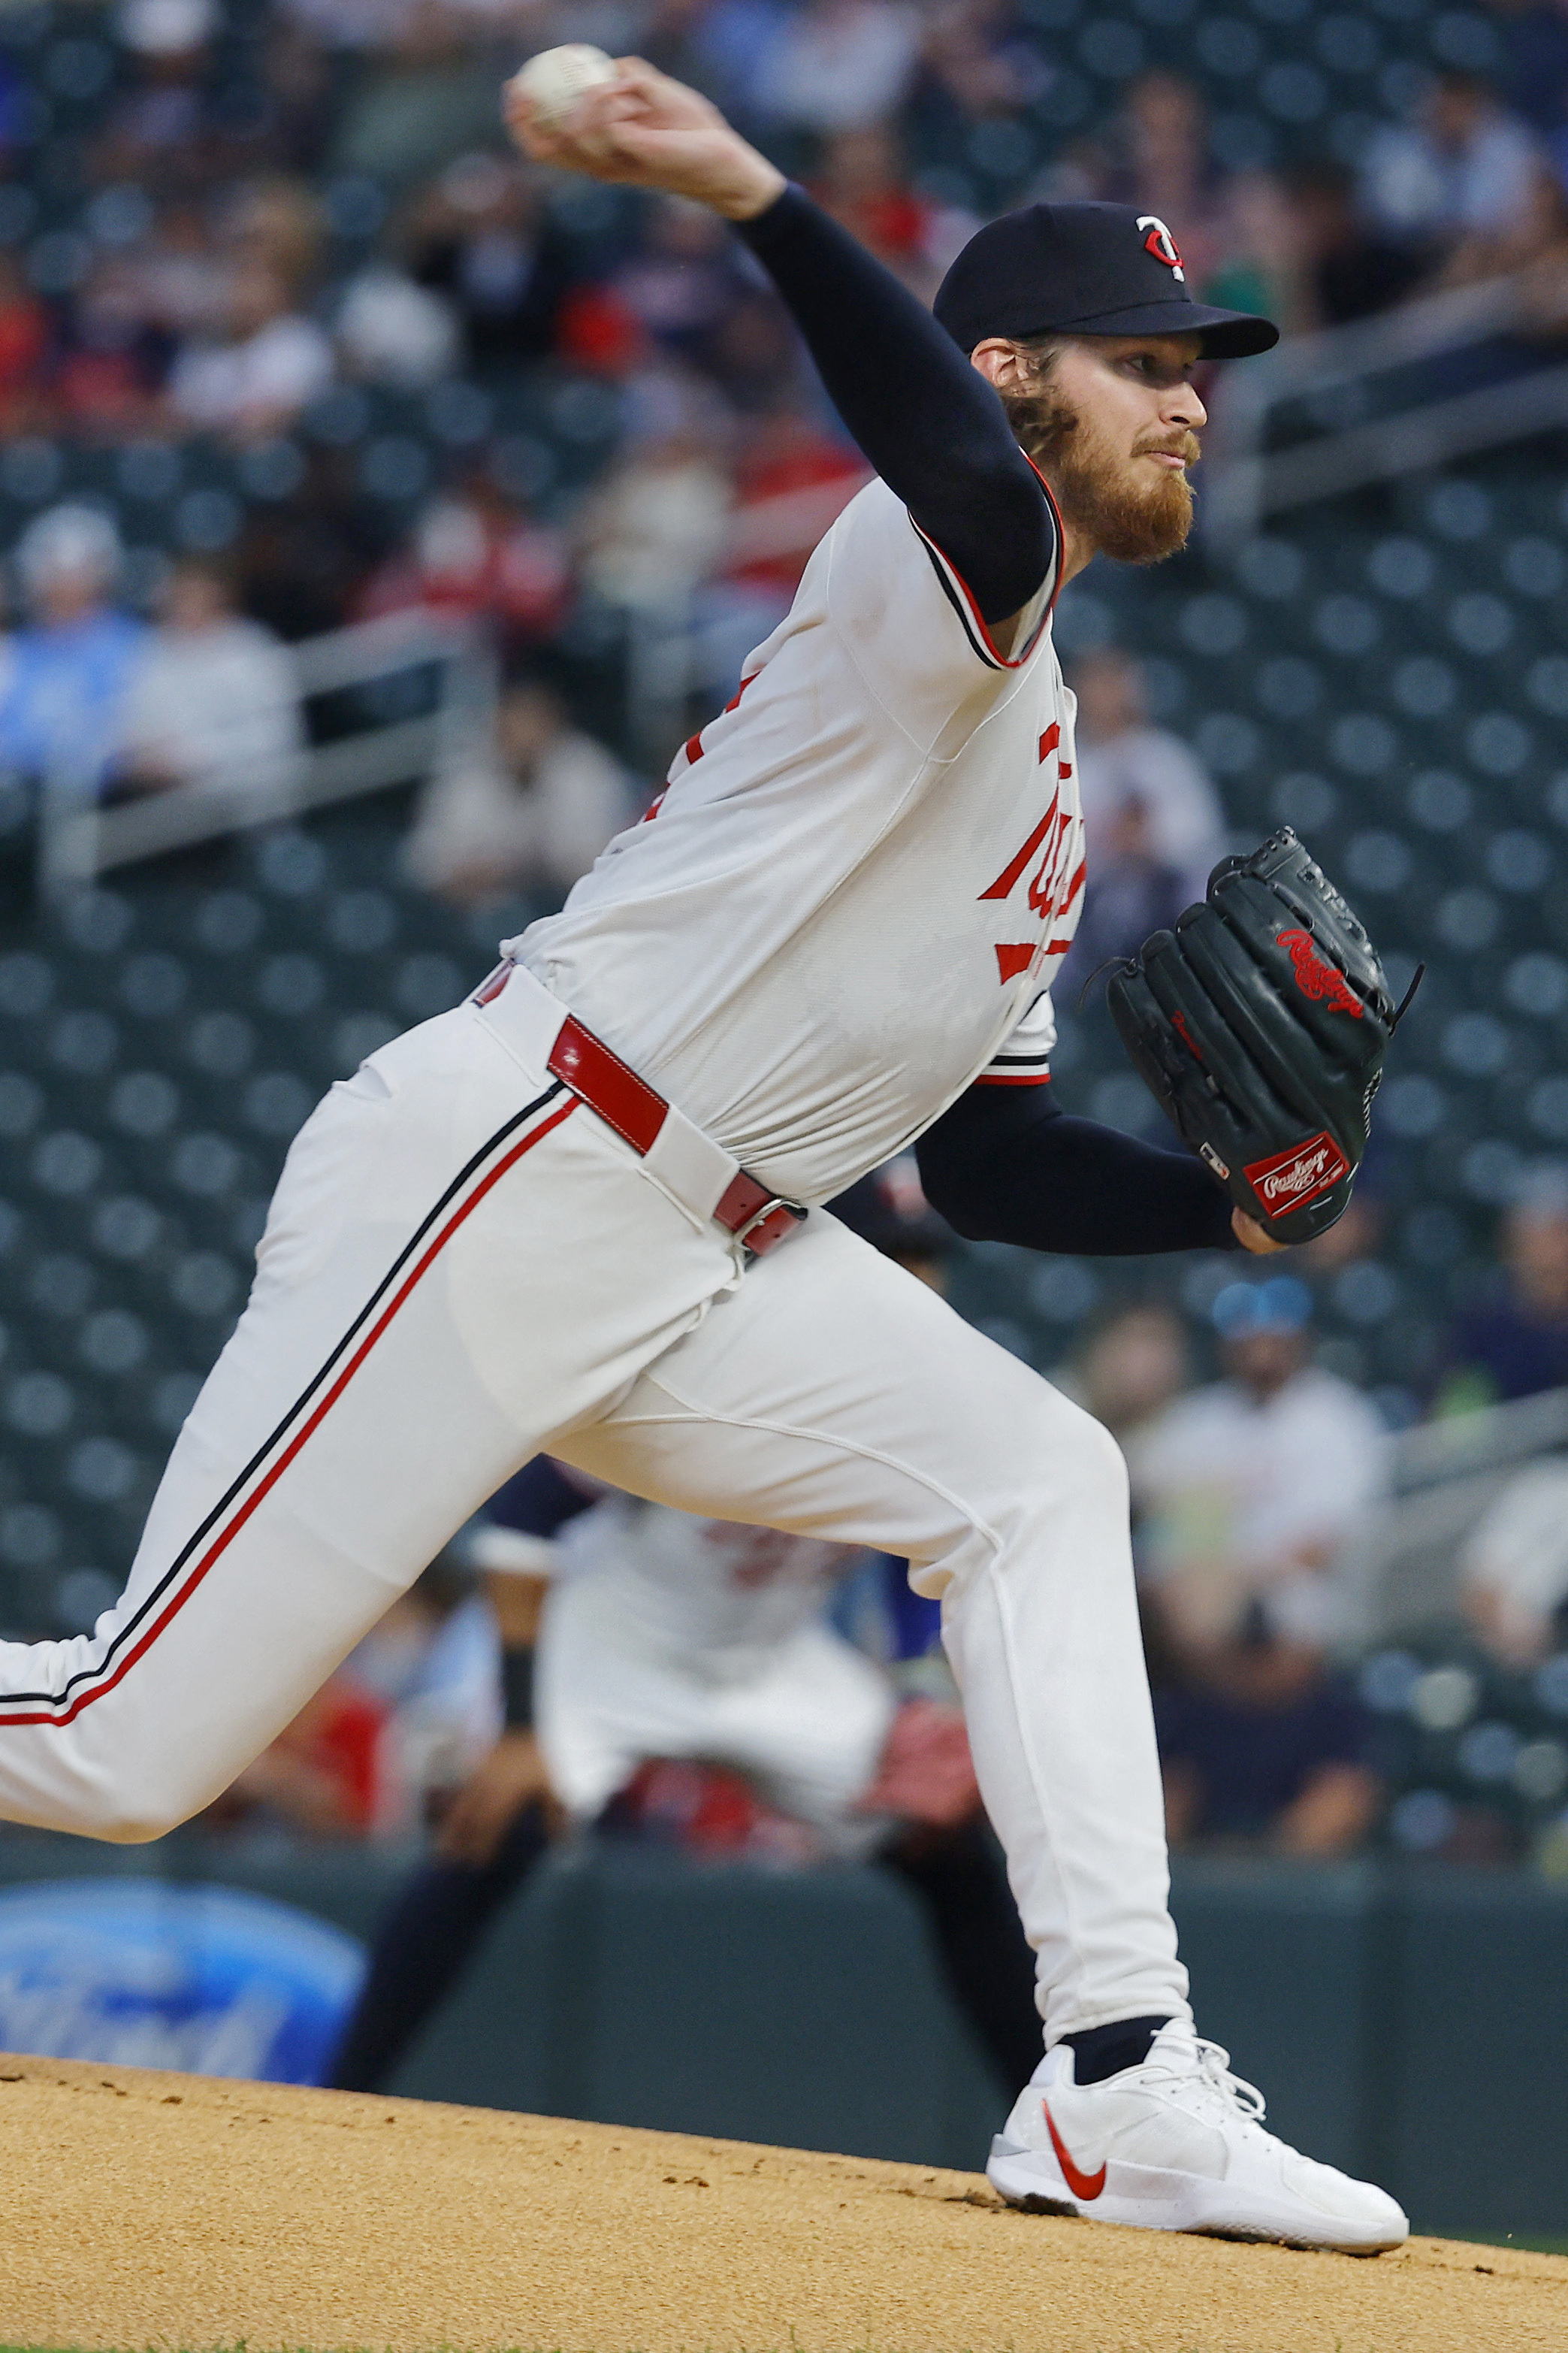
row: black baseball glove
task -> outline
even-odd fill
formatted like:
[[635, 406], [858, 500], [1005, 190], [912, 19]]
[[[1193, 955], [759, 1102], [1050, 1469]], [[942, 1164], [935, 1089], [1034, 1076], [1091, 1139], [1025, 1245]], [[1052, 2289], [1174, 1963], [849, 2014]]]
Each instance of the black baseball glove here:
[[1247, 857], [1224, 860], [1211, 873], [1205, 902], [1185, 909], [1173, 929], [1156, 932], [1109, 983], [1110, 1009], [1133, 1062], [1188, 1145], [1196, 1150], [1237, 1206], [1280, 1241], [1305, 1241], [1329, 1229], [1343, 1212], [1368, 1139], [1370, 1110], [1388, 1041], [1405, 1008], [1394, 1008], [1378, 956], [1359, 920], [1289, 828]]

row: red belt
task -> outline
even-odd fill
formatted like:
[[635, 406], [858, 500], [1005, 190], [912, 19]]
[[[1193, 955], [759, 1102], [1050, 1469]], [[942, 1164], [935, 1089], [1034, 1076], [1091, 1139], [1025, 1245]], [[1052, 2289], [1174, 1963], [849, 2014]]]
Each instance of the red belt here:
[[[565, 1018], [548, 1057], [547, 1068], [641, 1155], [652, 1149], [671, 1108], [664, 1099], [574, 1017]], [[712, 1217], [754, 1256], [765, 1255], [795, 1230], [806, 1210], [773, 1194], [742, 1168], [730, 1183], [712, 1211]]]

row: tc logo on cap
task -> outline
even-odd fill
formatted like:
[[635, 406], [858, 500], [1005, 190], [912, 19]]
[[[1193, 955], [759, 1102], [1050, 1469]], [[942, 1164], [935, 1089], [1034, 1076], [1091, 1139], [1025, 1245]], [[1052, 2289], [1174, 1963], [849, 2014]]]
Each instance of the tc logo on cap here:
[[1184, 272], [1179, 250], [1167, 227], [1157, 216], [1142, 216], [1137, 219], [1137, 228], [1149, 232], [1144, 240], [1145, 249], [1171, 269], [1177, 281], [1185, 282]]

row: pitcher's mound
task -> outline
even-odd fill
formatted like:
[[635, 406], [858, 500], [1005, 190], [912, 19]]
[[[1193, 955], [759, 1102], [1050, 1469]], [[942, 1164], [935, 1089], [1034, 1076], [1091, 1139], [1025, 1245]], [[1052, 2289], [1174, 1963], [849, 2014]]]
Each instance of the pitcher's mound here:
[[0, 2334], [9, 2347], [156, 2348], [491, 2353], [1559, 2353], [1568, 2342], [1568, 2260], [1426, 2240], [1395, 2255], [1359, 2261], [1023, 2216], [1000, 2207], [979, 2178], [849, 2158], [401, 2101], [20, 2058], [0, 2060]]

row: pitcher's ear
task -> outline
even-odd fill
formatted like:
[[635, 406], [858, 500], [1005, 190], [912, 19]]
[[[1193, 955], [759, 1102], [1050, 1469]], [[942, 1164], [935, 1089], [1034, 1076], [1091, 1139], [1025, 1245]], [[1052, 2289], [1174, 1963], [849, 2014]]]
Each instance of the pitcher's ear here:
[[986, 338], [975, 345], [971, 354], [971, 362], [994, 386], [1015, 388], [1024, 382], [1027, 356], [1017, 344], [1003, 338]]

